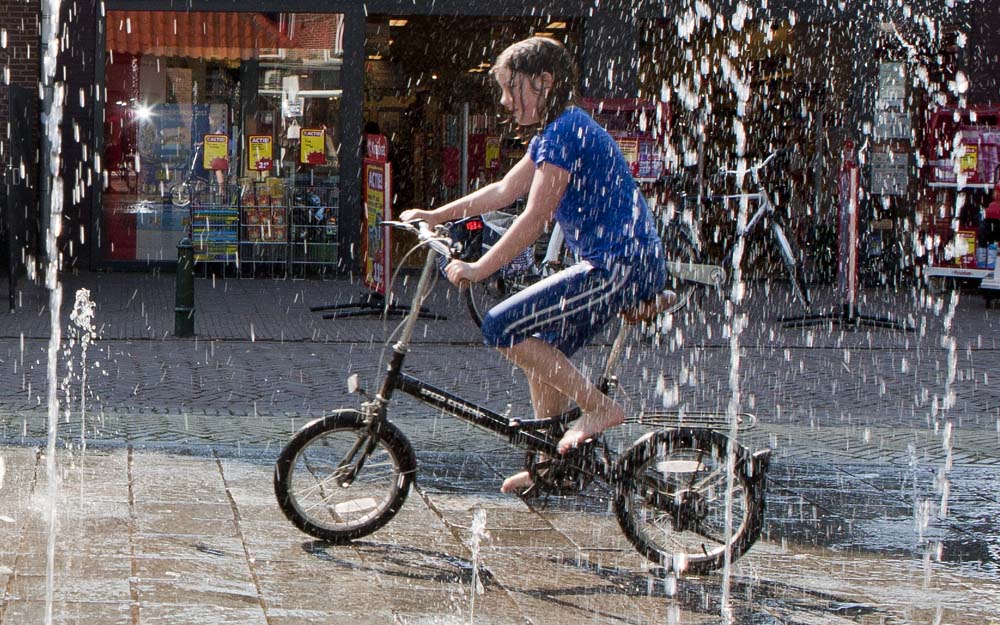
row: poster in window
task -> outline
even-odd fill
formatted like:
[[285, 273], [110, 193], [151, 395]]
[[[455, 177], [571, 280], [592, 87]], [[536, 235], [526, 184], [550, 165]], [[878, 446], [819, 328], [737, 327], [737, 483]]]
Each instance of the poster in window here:
[[272, 137], [269, 135], [250, 135], [248, 140], [249, 144], [249, 169], [257, 171], [267, 171], [272, 169], [273, 163], [273, 150]]
[[638, 169], [639, 163], [639, 139], [636, 137], [630, 137], [618, 136], [616, 139], [622, 153], [634, 175]]
[[500, 167], [500, 136], [489, 136], [486, 138], [485, 151], [485, 162], [487, 170], [498, 170]]
[[870, 154], [871, 170], [871, 192], [877, 195], [900, 196], [905, 194], [909, 180], [909, 160], [907, 154], [902, 152], [876, 151]]
[[325, 132], [322, 128], [318, 129], [311, 129], [303, 128], [300, 132], [300, 162], [304, 164], [317, 165], [321, 165], [326, 164], [325, 142], [324, 140]]
[[911, 131], [910, 117], [906, 105], [906, 68], [904, 63], [896, 62], [881, 62], [879, 66], [878, 83], [875, 107], [875, 124], [874, 133], [877, 139], [905, 139], [910, 137]]
[[204, 137], [204, 150], [203, 167], [209, 170], [224, 171], [228, 170], [228, 136], [223, 134], [206, 134]]

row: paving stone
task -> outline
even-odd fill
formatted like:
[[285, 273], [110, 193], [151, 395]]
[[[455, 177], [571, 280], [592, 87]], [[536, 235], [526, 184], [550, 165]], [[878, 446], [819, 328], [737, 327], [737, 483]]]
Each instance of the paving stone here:
[[[278, 451], [300, 426], [339, 407], [358, 407], [343, 383], [354, 372], [371, 391], [384, 367], [381, 345], [398, 323], [371, 318], [324, 320], [308, 306], [356, 298], [360, 287], [345, 280], [196, 280], [196, 338], [173, 338], [173, 275], [82, 273], [64, 276], [67, 302], [78, 288], [89, 288], [98, 306], [99, 341], [88, 351], [86, 411], [81, 410], [79, 377], [70, 380], [71, 399], [58, 420], [61, 490], [58, 562], [84, 562], [102, 553], [112, 568], [81, 572], [67, 590], [92, 588], [92, 602], [77, 593], [57, 602], [56, 623], [144, 623], [435, 623], [420, 593], [447, 607], [444, 616], [464, 619], [472, 566], [466, 540], [473, 512], [483, 507], [494, 541], [483, 546], [482, 567], [493, 577], [478, 611], [490, 623], [525, 622], [719, 622], [720, 577], [682, 578], [672, 598], [620, 532], [606, 502], [550, 501], [547, 508], [496, 494], [500, 480], [519, 467], [523, 457], [505, 442], [402, 396], [389, 412], [418, 451], [418, 483], [396, 520], [372, 535], [347, 546], [321, 545], [289, 524], [274, 504], [270, 476]], [[754, 288], [745, 308], [749, 324], [739, 337], [741, 408], [759, 419], [739, 440], [753, 449], [774, 448], [764, 536], [736, 565], [737, 621], [878, 625], [900, 622], [988, 623], [999, 611], [995, 549], [996, 487], [1000, 479], [1000, 316], [971, 297], [960, 298], [952, 325], [906, 293], [864, 292], [868, 312], [907, 311], [921, 329], [917, 332], [782, 327], [783, 285], [772, 285], [770, 301]], [[47, 292], [22, 282], [21, 307], [0, 324], [0, 522], [0, 625], [41, 622], [38, 592], [47, 538], [43, 449], [49, 429], [46, 409]], [[724, 413], [729, 401], [732, 354], [720, 305], [708, 297], [675, 318], [670, 332], [634, 340], [618, 377], [632, 422], [608, 434], [609, 446], [618, 451], [650, 428], [637, 423], [641, 414], [670, 409]], [[530, 414], [524, 378], [481, 342], [459, 296], [441, 284], [427, 304], [449, 320], [420, 322], [407, 366], [413, 374], [511, 415]], [[579, 353], [584, 367], [597, 368], [606, 347], [603, 336]], [[816, 310], [838, 304], [832, 291], [818, 289]], [[948, 484], [948, 514], [940, 514], [941, 484]], [[839, 603], [867, 606], [856, 614], [836, 610]], [[72, 360], [77, 375], [83, 358], [77, 349]], [[950, 377], [948, 341], [956, 346]]]

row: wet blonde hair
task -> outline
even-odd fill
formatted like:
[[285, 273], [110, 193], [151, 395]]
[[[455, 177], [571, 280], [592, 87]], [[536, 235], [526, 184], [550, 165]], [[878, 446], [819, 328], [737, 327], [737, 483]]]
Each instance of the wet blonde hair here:
[[539, 130], [573, 103], [578, 82], [578, 70], [570, 53], [559, 41], [546, 37], [531, 37], [511, 45], [499, 54], [489, 73], [496, 78], [496, 72], [504, 68], [510, 73], [510, 82], [507, 87], [513, 89], [515, 79], [520, 75], [527, 77], [533, 89], [540, 92], [542, 88], [539, 82], [541, 75], [547, 72], [553, 77], [552, 85], [541, 104]]

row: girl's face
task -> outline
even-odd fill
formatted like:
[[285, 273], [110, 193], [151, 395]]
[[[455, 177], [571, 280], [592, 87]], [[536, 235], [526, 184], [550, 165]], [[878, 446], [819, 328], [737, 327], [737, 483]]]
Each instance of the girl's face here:
[[536, 89], [531, 78], [518, 72], [512, 76], [510, 71], [506, 68], [498, 68], [494, 75], [501, 89], [501, 105], [510, 112], [515, 123], [522, 126], [536, 125], [540, 120], [541, 107], [544, 95], [547, 74], [543, 74], [536, 82], [540, 83], [541, 89]]

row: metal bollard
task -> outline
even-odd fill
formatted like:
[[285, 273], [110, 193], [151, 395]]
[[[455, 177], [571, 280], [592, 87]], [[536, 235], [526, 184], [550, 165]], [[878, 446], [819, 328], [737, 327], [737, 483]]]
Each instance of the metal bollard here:
[[178, 337], [189, 337], [194, 335], [194, 294], [193, 271], [193, 246], [190, 240], [185, 237], [178, 242], [177, 247], [176, 287], [175, 304], [175, 325], [174, 334]]

